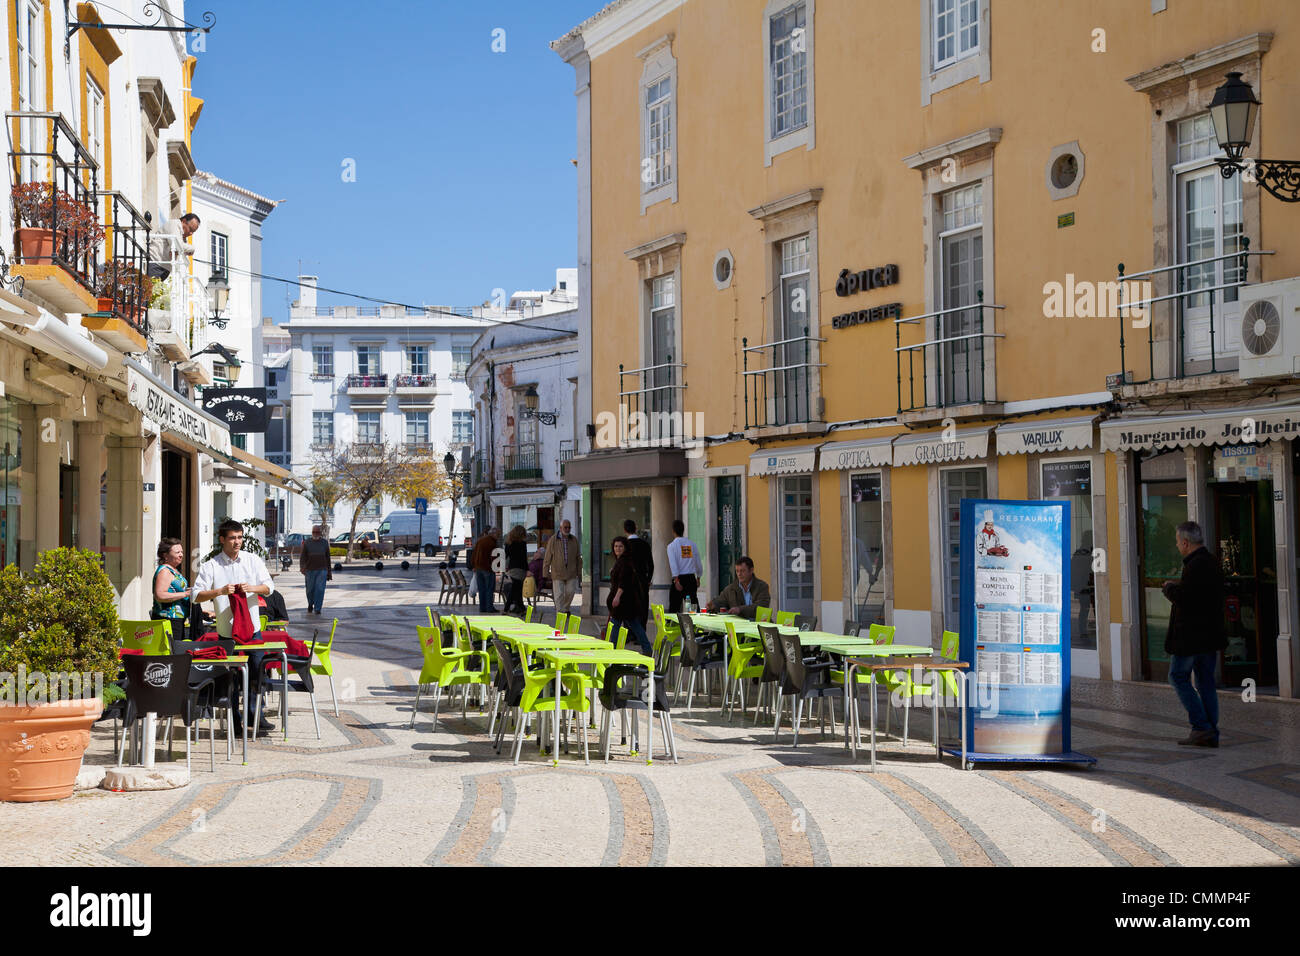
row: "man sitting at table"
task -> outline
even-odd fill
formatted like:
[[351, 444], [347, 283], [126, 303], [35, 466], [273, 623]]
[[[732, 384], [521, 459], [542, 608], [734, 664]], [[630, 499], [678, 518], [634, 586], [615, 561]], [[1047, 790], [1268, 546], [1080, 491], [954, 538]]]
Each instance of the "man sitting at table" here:
[[755, 619], [757, 606], [771, 607], [770, 592], [768, 584], [754, 575], [754, 563], [749, 556], [742, 556], [737, 559], [735, 566], [736, 580], [727, 586], [708, 606], [709, 611], [718, 611], [751, 619]]

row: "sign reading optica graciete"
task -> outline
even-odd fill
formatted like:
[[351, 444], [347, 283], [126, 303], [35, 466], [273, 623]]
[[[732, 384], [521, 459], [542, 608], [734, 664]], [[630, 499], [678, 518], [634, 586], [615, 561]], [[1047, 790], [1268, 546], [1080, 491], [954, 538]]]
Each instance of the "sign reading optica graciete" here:
[[[890, 264], [880, 267], [856, 271], [842, 269], [835, 286], [836, 296], [847, 297], [860, 292], [897, 284], [899, 280], [899, 270], [897, 264]], [[832, 327], [837, 329], [894, 318], [901, 318], [901, 303], [895, 302], [836, 315], [832, 319]]]
[[968, 714], [972, 761], [1017, 759], [1089, 762], [1093, 759], [1071, 751], [1069, 721], [1070, 647], [1069, 500], [1017, 501], [966, 499], [961, 502], [960, 658], [971, 664], [970, 679], [976, 683], [967, 696], [974, 704]]
[[268, 414], [265, 388], [206, 388], [203, 393], [202, 404], [205, 411], [226, 422], [233, 434], [265, 433], [268, 423]]

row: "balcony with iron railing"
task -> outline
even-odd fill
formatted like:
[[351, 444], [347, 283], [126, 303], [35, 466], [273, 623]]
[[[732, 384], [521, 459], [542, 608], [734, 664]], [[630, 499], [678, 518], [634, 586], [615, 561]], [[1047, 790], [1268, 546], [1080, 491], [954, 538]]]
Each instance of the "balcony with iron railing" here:
[[152, 279], [152, 295], [148, 311], [148, 324], [153, 341], [167, 358], [178, 363], [179, 371], [195, 385], [210, 384], [212, 378], [201, 363], [189, 359], [190, 355], [208, 345], [214, 331], [207, 326], [210, 307], [207, 285], [197, 276], [192, 274], [191, 261], [192, 249], [186, 245], [179, 235], [155, 231], [150, 237], [149, 275]]
[[149, 275], [150, 224], [120, 192], [110, 191], [98, 193], [105, 215], [105, 261], [97, 267], [95, 289], [97, 296], [96, 311], [83, 316], [82, 324], [121, 352], [144, 352], [149, 336], [148, 311], [153, 292], [153, 280]]
[[538, 442], [528, 442], [506, 446], [503, 456], [504, 462], [504, 472], [503, 477], [506, 482], [537, 480], [541, 479], [543, 474], [541, 466]]
[[400, 404], [429, 404], [437, 390], [437, 379], [436, 374], [426, 373], [403, 373], [395, 376], [394, 389]]
[[1238, 290], [1246, 286], [1251, 257], [1274, 256], [1274, 251], [1250, 251], [1248, 237], [1241, 237], [1238, 251], [1127, 274], [1121, 262], [1103, 314], [1119, 316], [1120, 372], [1109, 376], [1106, 386], [1124, 398], [1228, 387], [1242, 383], [1237, 374], [1242, 332]]
[[413, 441], [409, 440], [403, 443], [403, 451], [409, 456], [426, 457], [432, 454], [433, 448], [433, 443], [427, 440], [421, 441], [417, 440]]
[[342, 391], [352, 398], [383, 398], [387, 396], [389, 389], [389, 375], [380, 373], [378, 374], [350, 374], [345, 377], [343, 382]]
[[664, 363], [628, 370], [619, 364], [619, 400], [623, 413], [617, 441], [618, 447], [680, 447], [689, 436], [685, 435], [683, 405], [685, 363], [674, 363], [670, 354]]
[[98, 209], [99, 167], [62, 114], [50, 112], [8, 112], [9, 156], [13, 181], [11, 200], [16, 228], [17, 262], [12, 268], [12, 275], [23, 278], [25, 287], [67, 314], [84, 314], [96, 312], [95, 288], [99, 250], [105, 236]]
[[[981, 291], [975, 304], [953, 307], [922, 315], [895, 319], [898, 411], [902, 420], [908, 423], [926, 422], [947, 417], [977, 417], [996, 413], [999, 409], [993, 379], [992, 341], [1005, 336], [993, 330], [986, 312], [1006, 308], [1002, 305], [984, 304]], [[923, 342], [902, 344], [903, 325], [919, 325]]]
[[561, 440], [559, 447], [559, 453], [557, 459], [557, 470], [561, 478], [564, 477], [567, 464], [574, 457], [576, 448], [575, 449], [576, 442], [571, 439]]
[[824, 365], [815, 361], [818, 344], [827, 340], [809, 335], [805, 327], [803, 335], [765, 344], [749, 346], [747, 338], [742, 339], [745, 431], [790, 434], [824, 431], [819, 369]]
[[471, 488], [481, 488], [489, 486], [492, 480], [491, 470], [487, 453], [479, 450], [472, 455], [469, 466], [469, 479]]

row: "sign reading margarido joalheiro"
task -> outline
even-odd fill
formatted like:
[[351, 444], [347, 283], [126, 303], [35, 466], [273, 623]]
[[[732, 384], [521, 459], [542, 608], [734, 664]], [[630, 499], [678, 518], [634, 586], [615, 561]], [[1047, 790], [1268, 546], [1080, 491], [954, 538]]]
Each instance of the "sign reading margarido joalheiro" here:
[[143, 413], [144, 417], [157, 423], [163, 431], [171, 434], [192, 445], [229, 456], [231, 446], [229, 430], [204, 414], [186, 399], [128, 367], [128, 401]]
[[1069, 723], [1070, 627], [1068, 604], [1070, 594], [1069, 555], [1070, 501], [1015, 501], [966, 499], [961, 502], [961, 659], [971, 663], [976, 692], [967, 698], [978, 703], [969, 713], [972, 760], [1013, 755], [1075, 762], [1092, 759], [1071, 752]]

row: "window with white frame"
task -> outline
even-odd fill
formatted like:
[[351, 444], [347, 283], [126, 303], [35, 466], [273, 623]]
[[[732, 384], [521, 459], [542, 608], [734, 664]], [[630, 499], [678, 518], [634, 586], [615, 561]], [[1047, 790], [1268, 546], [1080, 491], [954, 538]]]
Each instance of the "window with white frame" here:
[[454, 342], [451, 346], [451, 353], [452, 367], [451, 376], [453, 380], [463, 380], [472, 357], [472, 343], [458, 343]]
[[87, 74], [86, 83], [87, 111], [86, 115], [87, 145], [88, 150], [102, 169], [104, 161], [104, 93], [91, 77]]
[[228, 254], [229, 239], [227, 235], [212, 230], [210, 237], [210, 250], [212, 274], [227, 278]]
[[946, 405], [982, 400], [984, 385], [984, 344], [982, 338], [975, 336], [983, 324], [978, 305], [983, 288], [983, 216], [982, 181], [941, 194], [940, 200], [942, 229], [939, 235], [941, 308], [944, 312], [942, 325], [945, 341], [940, 350], [938, 371], [940, 399]]
[[806, 126], [808, 119], [808, 71], [806, 9], [805, 3], [795, 3], [770, 18], [770, 59], [772, 103], [770, 137], [774, 139]]
[[[44, 46], [42, 5], [34, 0], [19, 0], [16, 29], [18, 77], [18, 110], [22, 112], [41, 111], [45, 109], [44, 96]], [[45, 122], [31, 119], [20, 124], [21, 149], [28, 153], [36, 153], [44, 148]], [[28, 183], [38, 181], [41, 174], [41, 160], [33, 156], [25, 164]]]
[[980, 0], [932, 0], [932, 69], [936, 71], [967, 57], [978, 53], [980, 48], [979, 26], [980, 12]]
[[422, 345], [407, 345], [405, 348], [406, 372], [413, 375], [427, 375], [429, 371], [428, 360], [428, 346]]
[[473, 444], [473, 430], [474, 414], [472, 410], [452, 410], [452, 444]]
[[380, 374], [381, 356], [381, 348], [377, 345], [357, 345], [356, 352], [357, 374], [371, 376]]
[[405, 412], [405, 442], [409, 445], [427, 445], [429, 441], [429, 414], [425, 412]]
[[781, 265], [779, 278], [780, 294], [776, 340], [784, 343], [773, 348], [773, 366], [785, 370], [776, 374], [770, 385], [778, 391], [775, 424], [781, 425], [811, 420], [808, 367], [809, 343], [805, 337], [811, 335], [809, 309], [810, 257], [809, 234], [784, 239], [780, 244]]
[[312, 414], [312, 444], [318, 446], [331, 446], [334, 441], [334, 428], [333, 413], [329, 411], [314, 410]]
[[320, 377], [332, 377], [334, 373], [334, 354], [332, 345], [314, 345], [312, 349], [313, 365], [312, 375]]
[[675, 365], [680, 362], [680, 357], [675, 358], [676, 345], [675, 275], [671, 273], [651, 279], [651, 305], [650, 318], [651, 352], [649, 388], [647, 399], [648, 410], [652, 412], [673, 412], [676, 406], [676, 391], [672, 386], [676, 384]]
[[642, 174], [643, 190], [648, 191], [662, 186], [673, 178], [672, 142], [673, 138], [672, 91], [672, 77], [663, 77], [645, 88], [645, 111], [644, 115], [646, 151], [643, 161]]
[[378, 444], [382, 443], [381, 415], [380, 411], [356, 412], [357, 430], [357, 444]]

